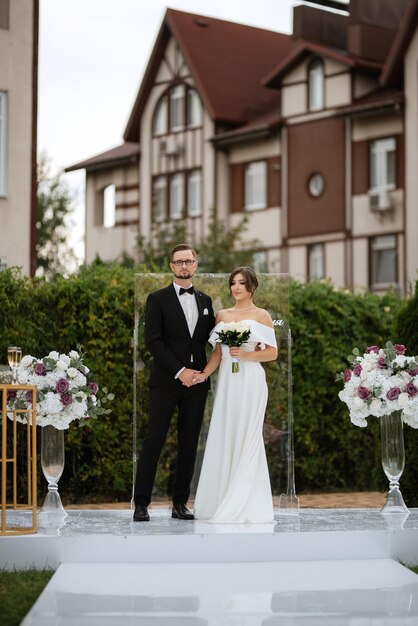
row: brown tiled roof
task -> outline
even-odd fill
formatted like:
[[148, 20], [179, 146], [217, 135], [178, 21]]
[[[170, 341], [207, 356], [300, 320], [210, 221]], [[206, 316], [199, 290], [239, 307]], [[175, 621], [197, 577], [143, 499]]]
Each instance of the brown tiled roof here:
[[290, 36], [280, 33], [176, 10], [168, 9], [158, 36], [136, 101], [126, 128], [124, 136], [125, 140], [139, 139], [139, 121], [146, 102], [167, 43], [170, 33], [175, 37], [185, 58], [206, 107], [213, 120], [232, 125], [244, 124], [253, 118], [262, 114], [274, 104], [278, 105], [277, 95], [263, 86], [261, 81], [277, 60], [288, 55], [291, 47]]
[[378, 109], [386, 109], [395, 107], [403, 104], [404, 100], [404, 96], [403, 92], [389, 89], [378, 89], [372, 93], [356, 99], [350, 104], [339, 108], [338, 113], [343, 115], [348, 114], [358, 114], [370, 112], [374, 112]]
[[281, 125], [282, 119], [280, 115], [278, 106], [274, 106], [271, 110], [258, 117], [253, 119], [247, 123], [242, 125], [237, 128], [217, 134], [212, 139], [213, 142], [217, 144], [225, 144], [263, 136], [268, 136]]
[[66, 173], [67, 172], [83, 169], [89, 170], [106, 169], [124, 163], [137, 161], [139, 157], [140, 147], [138, 143], [132, 142], [126, 142], [118, 146], [94, 156], [88, 159], [65, 168]]
[[397, 32], [388, 55], [380, 77], [380, 81], [382, 85], [393, 85], [402, 83], [403, 65], [404, 56], [411, 40], [418, 27], [418, 0], [409, 0], [409, 1], [399, 28]]
[[381, 70], [382, 64], [357, 57], [350, 54], [345, 51], [336, 49], [316, 43], [305, 41], [301, 41], [290, 53], [287, 57], [283, 59], [264, 77], [263, 82], [267, 87], [277, 88], [281, 86], [281, 80], [284, 75], [298, 64], [305, 57], [310, 54], [327, 57], [340, 62], [350, 67], [359, 67], [372, 70]]

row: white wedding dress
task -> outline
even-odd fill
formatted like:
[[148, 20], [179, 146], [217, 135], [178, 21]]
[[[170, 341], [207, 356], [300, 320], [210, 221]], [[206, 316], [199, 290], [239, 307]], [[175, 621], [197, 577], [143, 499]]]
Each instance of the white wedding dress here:
[[[215, 523], [268, 523], [274, 520], [271, 488], [262, 433], [268, 394], [264, 368], [259, 362], [239, 360], [239, 373], [232, 373], [232, 360], [227, 346], [222, 346], [222, 356], [218, 376], [213, 409], [194, 506], [195, 519]], [[277, 347], [274, 329], [253, 320], [243, 320], [252, 329], [249, 341], [241, 347], [246, 350], [254, 351], [257, 344], [262, 343]], [[208, 341], [214, 346], [219, 339], [216, 333], [223, 327], [224, 322], [219, 322], [213, 330]]]

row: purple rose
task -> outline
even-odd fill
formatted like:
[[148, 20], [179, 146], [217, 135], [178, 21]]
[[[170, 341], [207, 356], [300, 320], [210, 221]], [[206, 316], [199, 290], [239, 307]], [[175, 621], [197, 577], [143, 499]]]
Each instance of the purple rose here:
[[397, 400], [401, 392], [401, 391], [399, 387], [393, 387], [388, 391], [386, 395], [387, 399], [392, 401]]
[[378, 353], [379, 351], [379, 347], [375, 345], [373, 345], [368, 347], [367, 346], [366, 353], [368, 354], [372, 352]]
[[16, 391], [12, 390], [8, 390], [7, 393], [7, 402], [11, 401], [11, 400], [15, 399], [16, 395]]
[[388, 366], [385, 360], [385, 357], [379, 357], [378, 362], [378, 368], [381, 369], [387, 369], [388, 367]]
[[31, 403], [32, 403], [32, 391], [29, 390], [25, 392], [25, 400], [28, 404]]
[[412, 382], [408, 382], [410, 383], [407, 383], [405, 390], [407, 392], [408, 396], [412, 397], [416, 395], [418, 393], [418, 389]]
[[396, 353], [396, 354], [400, 355], [405, 354], [406, 350], [405, 346], [402, 344], [396, 344], [394, 345], [394, 349]]
[[360, 375], [362, 371], [362, 366], [359, 364], [358, 364], [354, 367], [353, 372], [353, 374], [356, 376], [360, 376]]
[[61, 393], [60, 398], [61, 401], [64, 406], [66, 406], [70, 405], [73, 401], [71, 394], [65, 393]]
[[346, 382], [350, 381], [350, 380], [352, 376], [352, 370], [350, 369], [346, 369], [344, 373], [344, 381]]
[[410, 376], [417, 376], [418, 374], [418, 368], [412, 368], [414, 369], [410, 369], [409, 372]]
[[40, 376], [46, 376], [47, 371], [45, 365], [41, 362], [39, 362], [35, 365], [34, 370], [35, 374], [39, 375]]
[[366, 400], [371, 396], [371, 392], [368, 388], [363, 386], [359, 386], [357, 391], [358, 395], [362, 400]]
[[69, 389], [69, 384], [67, 380], [63, 378], [61, 378], [57, 381], [55, 389], [57, 393], [63, 394], [64, 393]]
[[99, 389], [97, 382], [93, 381], [92, 381], [88, 383], [88, 387], [91, 391], [93, 395], [96, 395]]

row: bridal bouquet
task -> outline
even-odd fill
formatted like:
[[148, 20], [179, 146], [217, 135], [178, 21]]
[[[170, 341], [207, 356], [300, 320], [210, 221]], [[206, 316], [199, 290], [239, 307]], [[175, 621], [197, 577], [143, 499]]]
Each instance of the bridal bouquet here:
[[[231, 347], [239, 347], [243, 344], [248, 341], [251, 333], [250, 327], [243, 322], [233, 322], [229, 323], [226, 323], [221, 331], [215, 333], [219, 336], [219, 342], [224, 345]], [[239, 372], [239, 364], [237, 359], [232, 358], [232, 373], [236, 373]]]
[[404, 345], [387, 342], [385, 349], [377, 346], [369, 346], [361, 357], [358, 349], [354, 347], [352, 355], [347, 357], [352, 367], [337, 375], [336, 380], [344, 380], [344, 387], [338, 394], [340, 399], [348, 405], [351, 422], [355, 425], [362, 427], [367, 426], [367, 417], [372, 416], [379, 417], [390, 414], [395, 411], [402, 411], [402, 420], [414, 428], [418, 428], [418, 357], [405, 356], [406, 349]]
[[[102, 389], [99, 398], [99, 386], [92, 372], [83, 364], [83, 355], [73, 349], [68, 355], [54, 351], [44, 358], [40, 359], [27, 355], [22, 358], [18, 371], [18, 379], [21, 384], [33, 385], [37, 386], [36, 403], [37, 424], [41, 426], [51, 425], [60, 430], [68, 428], [70, 423], [76, 419], [81, 420], [79, 425], [84, 425], [87, 419], [110, 413], [110, 409], [103, 408], [103, 404], [113, 399], [114, 395], [107, 392], [106, 388]], [[13, 390], [8, 392], [8, 409], [13, 410], [23, 410], [32, 408], [32, 391]], [[26, 424], [26, 415], [17, 413], [17, 419], [21, 422]], [[8, 414], [12, 419], [14, 414]]]

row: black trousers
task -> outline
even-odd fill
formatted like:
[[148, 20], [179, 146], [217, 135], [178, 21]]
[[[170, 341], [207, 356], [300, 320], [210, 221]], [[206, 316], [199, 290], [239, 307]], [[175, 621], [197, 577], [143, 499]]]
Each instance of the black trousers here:
[[144, 439], [137, 467], [134, 495], [135, 504], [148, 506], [150, 502], [158, 463], [162, 448], [166, 439], [172, 417], [178, 406], [177, 431], [177, 459], [172, 498], [174, 503], [187, 503], [190, 493], [190, 483], [193, 475], [198, 441], [204, 414], [204, 410], [207, 396], [207, 385], [197, 385], [189, 388], [183, 387], [172, 389], [150, 388], [150, 398], [148, 432]]

